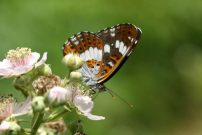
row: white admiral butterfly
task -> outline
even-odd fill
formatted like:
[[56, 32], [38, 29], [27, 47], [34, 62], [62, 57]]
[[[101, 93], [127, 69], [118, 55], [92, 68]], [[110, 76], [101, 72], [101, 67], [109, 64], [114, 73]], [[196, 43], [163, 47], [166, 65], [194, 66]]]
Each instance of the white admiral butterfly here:
[[112, 77], [119, 69], [124, 62], [134, 49], [140, 39], [141, 33], [141, 29], [131, 24], [125, 23], [127, 24], [120, 24], [107, 28], [96, 33], [88, 32], [80, 32], [68, 39], [64, 45], [63, 52], [64, 56], [70, 53], [78, 54], [85, 62], [80, 70], [83, 76], [83, 81], [89, 86], [95, 89], [96, 88], [100, 90], [100, 91], [105, 89], [103, 83]]

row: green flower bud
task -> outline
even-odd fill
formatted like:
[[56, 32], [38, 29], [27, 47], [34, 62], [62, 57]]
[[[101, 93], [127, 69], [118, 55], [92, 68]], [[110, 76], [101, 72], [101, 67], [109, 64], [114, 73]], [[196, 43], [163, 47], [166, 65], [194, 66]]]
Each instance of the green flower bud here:
[[46, 64], [44, 64], [38, 68], [38, 72], [40, 75], [44, 75], [49, 76], [47, 75], [52, 75], [52, 71], [50, 65]]
[[72, 70], [74, 70], [78, 69], [82, 66], [83, 62], [83, 61], [78, 55], [74, 54], [69, 54], [65, 56], [64, 57], [62, 61], [64, 65], [65, 65]]
[[78, 81], [76, 80], [81, 80], [82, 76], [82, 74], [81, 73], [77, 71], [78, 72], [74, 71], [70, 73], [70, 79], [73, 80]]
[[34, 111], [39, 112], [44, 111], [44, 110], [46, 106], [44, 100], [45, 102], [45, 98], [42, 96], [36, 96], [38, 97], [34, 97], [32, 101], [32, 107]]

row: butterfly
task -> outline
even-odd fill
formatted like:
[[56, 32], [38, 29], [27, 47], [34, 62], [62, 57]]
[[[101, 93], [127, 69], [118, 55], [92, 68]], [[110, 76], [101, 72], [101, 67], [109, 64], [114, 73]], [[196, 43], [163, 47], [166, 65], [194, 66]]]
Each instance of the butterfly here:
[[70, 53], [78, 54], [84, 61], [83, 66], [79, 70], [82, 74], [84, 83], [94, 89], [101, 91], [105, 89], [104, 83], [112, 77], [120, 68], [131, 53], [132, 53], [141, 37], [141, 29], [132, 24], [124, 23], [125, 24], [120, 24], [110, 27], [103, 29], [96, 33], [88, 32], [81, 32], [76, 34], [68, 39], [65, 43], [63, 47], [63, 55], [66, 55]]

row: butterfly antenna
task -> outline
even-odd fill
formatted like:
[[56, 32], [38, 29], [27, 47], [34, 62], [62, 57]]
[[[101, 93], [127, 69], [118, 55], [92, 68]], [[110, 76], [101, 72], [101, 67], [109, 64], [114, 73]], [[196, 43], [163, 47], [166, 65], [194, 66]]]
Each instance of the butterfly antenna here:
[[131, 104], [123, 98], [113, 91], [106, 87], [105, 86], [106, 92], [107, 90], [114, 100], [117, 96], [121, 101], [122, 101], [127, 104], [130, 108], [133, 108], [135, 106]]

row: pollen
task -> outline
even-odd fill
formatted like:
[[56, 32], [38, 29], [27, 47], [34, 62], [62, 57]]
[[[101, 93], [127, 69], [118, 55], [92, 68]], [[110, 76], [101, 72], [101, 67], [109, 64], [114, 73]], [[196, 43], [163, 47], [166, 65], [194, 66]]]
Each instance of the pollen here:
[[29, 48], [18, 48], [20, 47], [16, 48], [15, 50], [13, 49], [8, 51], [7, 55], [6, 56], [7, 59], [21, 59], [26, 57], [30, 55], [31, 55], [31, 49]]

